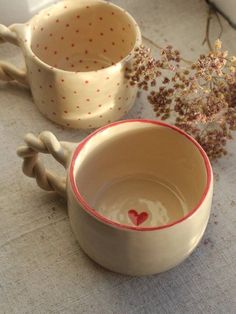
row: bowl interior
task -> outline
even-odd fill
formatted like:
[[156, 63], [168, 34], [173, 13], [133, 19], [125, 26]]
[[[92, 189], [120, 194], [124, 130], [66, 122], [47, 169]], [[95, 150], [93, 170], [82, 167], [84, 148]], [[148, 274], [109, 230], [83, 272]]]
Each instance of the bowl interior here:
[[69, 71], [92, 71], [108, 67], [118, 62], [128, 55], [134, 47], [139, 34], [137, 25], [131, 16], [120, 8], [105, 1], [83, 1], [63, 1], [43, 11], [32, 20], [31, 26], [32, 35], [31, 48], [34, 54], [48, 65]]
[[74, 175], [77, 187], [81, 195], [89, 205], [92, 208], [103, 216], [113, 221], [127, 225], [145, 227], [157, 227], [172, 223], [181, 219], [197, 206], [206, 189], [207, 181], [207, 171], [204, 159], [198, 147], [184, 135], [174, 129], [161, 125], [151, 123], [131, 122], [118, 124], [99, 132], [88, 140], [81, 148], [74, 165]]

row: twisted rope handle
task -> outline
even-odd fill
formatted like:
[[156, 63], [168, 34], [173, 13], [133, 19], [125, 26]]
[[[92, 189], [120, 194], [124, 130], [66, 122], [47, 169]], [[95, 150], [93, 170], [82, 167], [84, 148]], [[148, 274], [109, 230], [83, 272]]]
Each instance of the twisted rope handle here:
[[18, 45], [18, 40], [16, 34], [9, 29], [9, 28], [1, 24], [0, 25], [0, 43], [9, 42], [13, 44]]
[[62, 196], [66, 197], [66, 178], [57, 176], [45, 168], [42, 162], [38, 157], [38, 153], [50, 154], [60, 163], [65, 167], [67, 166], [68, 157], [70, 152], [68, 148], [68, 143], [64, 142], [59, 142], [55, 136], [49, 131], [44, 131], [37, 137], [31, 133], [27, 134], [24, 139], [26, 144], [25, 146], [20, 146], [17, 150], [17, 154], [24, 159], [22, 169], [25, 175], [36, 179], [37, 184], [43, 189], [49, 191], [54, 191], [58, 192]]
[[[27, 86], [29, 85], [27, 76], [26, 71], [19, 70], [14, 66], [8, 63], [4, 62], [0, 62], [0, 80], [7, 81], [13, 81], [15, 80]], [[0, 25], [0, 44], [5, 42], [9, 42], [15, 45], [19, 46], [18, 38], [17, 37], [16, 33], [9, 28], [1, 24]]]
[[0, 62], [0, 80], [7, 81], [13, 81], [15, 80], [23, 84], [24, 85], [28, 86], [28, 82], [26, 74], [24, 71], [19, 70], [14, 66], [6, 62]]

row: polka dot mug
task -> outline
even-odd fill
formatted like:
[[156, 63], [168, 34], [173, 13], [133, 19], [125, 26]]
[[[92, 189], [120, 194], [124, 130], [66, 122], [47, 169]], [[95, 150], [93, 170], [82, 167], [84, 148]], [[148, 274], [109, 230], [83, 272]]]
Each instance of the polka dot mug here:
[[100, 0], [82, 0], [78, 1], [64, 0], [42, 11], [25, 24], [13, 24], [8, 28], [0, 24], [0, 42], [8, 41], [21, 47], [25, 57], [27, 71], [21, 71], [6, 63], [0, 61], [0, 79], [9, 81], [16, 80], [30, 87], [34, 101], [41, 112], [49, 119], [64, 126], [75, 128], [95, 128], [117, 120], [129, 111], [135, 100], [137, 89], [129, 85], [125, 75], [125, 68], [131, 64], [134, 49], [141, 44], [141, 34], [138, 26], [134, 19], [123, 9], [111, 3]]

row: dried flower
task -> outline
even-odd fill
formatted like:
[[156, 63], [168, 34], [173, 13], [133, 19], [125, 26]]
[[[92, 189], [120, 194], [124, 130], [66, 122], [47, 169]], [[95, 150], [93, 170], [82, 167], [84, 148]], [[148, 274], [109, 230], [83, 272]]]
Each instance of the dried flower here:
[[203, 147], [211, 159], [220, 157], [226, 153], [225, 147], [227, 140], [232, 138], [231, 131], [236, 129], [236, 57], [228, 57], [228, 51], [221, 51], [222, 42], [218, 39], [215, 43], [214, 50], [206, 54], [202, 55], [194, 62], [186, 64], [181, 57], [179, 50], [174, 50], [172, 46], [168, 46], [160, 51], [160, 58], [153, 58], [150, 49], [142, 46], [136, 49], [132, 68], [127, 70], [127, 76], [131, 85], [136, 85], [140, 89], [148, 91], [148, 101], [152, 106], [157, 117], [163, 120], [174, 118], [175, 125], [181, 128], [194, 137]]

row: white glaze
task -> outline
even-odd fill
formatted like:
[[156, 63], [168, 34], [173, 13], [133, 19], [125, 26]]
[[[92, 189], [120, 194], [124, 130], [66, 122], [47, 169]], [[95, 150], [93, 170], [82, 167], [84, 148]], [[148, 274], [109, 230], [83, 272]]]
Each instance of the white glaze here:
[[[128, 120], [109, 125], [95, 132], [78, 145], [74, 152], [74, 144], [66, 143], [57, 144], [52, 135], [43, 133], [39, 138], [27, 138], [27, 147], [20, 148], [18, 152], [20, 156], [25, 158], [24, 171], [26, 175], [38, 174], [37, 183], [41, 182], [41, 178], [47, 179], [49, 172], [41, 169], [41, 173], [35, 169], [35, 153], [50, 151], [57, 160], [61, 160], [67, 169], [67, 181], [65, 189], [68, 205], [68, 210], [71, 226], [82, 249], [94, 260], [106, 268], [121, 273], [133, 275], [144, 275], [158, 273], [169, 269], [175, 266], [185, 259], [194, 249], [202, 237], [208, 222], [211, 206], [213, 190], [212, 170], [207, 156], [197, 142], [183, 132], [171, 126], [150, 120]], [[155, 219], [148, 219], [137, 226], [127, 217], [127, 212], [133, 207], [140, 213], [140, 200], [148, 206], [141, 209], [148, 211], [150, 215]], [[121, 219], [116, 216], [114, 220], [109, 220], [115, 211], [124, 213], [127, 199], [126, 219]], [[102, 202], [106, 203], [106, 215], [97, 205], [99, 193], [103, 196]], [[118, 183], [113, 192], [113, 205], [110, 196], [106, 194], [112, 186], [109, 182]], [[121, 195], [116, 196], [120, 182], [124, 203], [121, 202]], [[156, 183], [160, 194], [153, 193]], [[56, 178], [55, 174], [50, 174], [49, 178]], [[176, 208], [176, 199], [181, 203]], [[49, 190], [48, 185], [40, 186]], [[45, 144], [48, 150], [42, 149]], [[111, 213], [109, 209], [108, 204], [111, 204]], [[175, 213], [172, 212], [175, 207]]]

